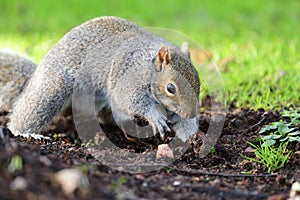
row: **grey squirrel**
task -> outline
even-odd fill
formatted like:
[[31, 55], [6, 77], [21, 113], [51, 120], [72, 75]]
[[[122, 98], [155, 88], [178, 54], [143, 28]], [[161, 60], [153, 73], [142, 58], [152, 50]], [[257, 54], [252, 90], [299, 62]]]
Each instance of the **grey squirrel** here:
[[[23, 91], [18, 96], [13, 106], [8, 127], [14, 135], [30, 136], [35, 137], [39, 135], [41, 131], [54, 117], [65, 109], [70, 104], [73, 94], [90, 88], [92, 90], [84, 92], [96, 92], [97, 111], [110, 110], [115, 121], [142, 119], [152, 127], [154, 134], [159, 134], [163, 138], [165, 134], [174, 130], [176, 134], [181, 140], [185, 141], [198, 130], [198, 124], [196, 118], [200, 85], [199, 77], [190, 59], [187, 48], [181, 49], [176, 46], [124, 19], [113, 17], [99, 17], [88, 21], [66, 33], [49, 51], [43, 58], [33, 74], [29, 73], [31, 77]], [[174, 113], [171, 118], [168, 113]]]

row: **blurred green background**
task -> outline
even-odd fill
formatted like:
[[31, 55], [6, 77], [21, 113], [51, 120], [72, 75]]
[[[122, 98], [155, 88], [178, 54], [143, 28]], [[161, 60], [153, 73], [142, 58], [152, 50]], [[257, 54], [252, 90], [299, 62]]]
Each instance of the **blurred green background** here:
[[[188, 0], [182, 1], [162, 0], [158, 1], [110, 0], [91, 0], [87, 1], [73, 0], [56, 1], [48, 0], [0, 0], [0, 48], [8, 48], [27, 55], [38, 62], [51, 46], [55, 44], [60, 37], [69, 30], [87, 20], [98, 16], [111, 15], [122, 17], [134, 22], [143, 27], [160, 27], [172, 29], [185, 33], [194, 39], [210, 52], [221, 73], [224, 83], [228, 103], [234, 102], [238, 107], [267, 108], [300, 107], [300, 64], [299, 53], [300, 47], [299, 43], [300, 29], [300, 2], [296, 0], [288, 0], [284, 1], [276, 0], [256, 0], [246, 1], [234, 0], [202, 1]], [[206, 95], [205, 89], [201, 97]]]

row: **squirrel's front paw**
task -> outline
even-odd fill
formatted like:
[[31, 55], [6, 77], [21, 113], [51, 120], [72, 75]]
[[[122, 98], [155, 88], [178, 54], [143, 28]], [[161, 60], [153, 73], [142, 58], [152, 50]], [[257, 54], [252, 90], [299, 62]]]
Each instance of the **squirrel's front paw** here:
[[168, 120], [166, 116], [157, 111], [155, 111], [150, 115], [149, 122], [152, 127], [154, 134], [155, 135], [159, 133], [162, 140], [165, 138], [165, 135], [168, 135], [172, 133], [172, 125], [171, 121]]

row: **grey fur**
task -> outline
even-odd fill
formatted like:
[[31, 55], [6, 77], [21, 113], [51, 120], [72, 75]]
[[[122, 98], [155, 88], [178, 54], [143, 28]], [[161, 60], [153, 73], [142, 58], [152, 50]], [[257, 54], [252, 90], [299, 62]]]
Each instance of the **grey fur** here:
[[31, 76], [35, 70], [36, 66], [33, 62], [26, 58], [18, 55], [12, 52], [6, 51], [0, 51], [0, 111], [10, 111], [14, 102], [19, 95], [22, 91]]
[[[174, 45], [150, 33], [127, 20], [114, 17], [100, 17], [91, 20], [73, 29], [64, 36], [45, 56], [34, 73], [27, 86], [15, 104], [10, 118], [9, 129], [16, 135], [26, 135], [39, 134], [43, 128], [54, 116], [62, 111], [71, 101], [72, 95], [88, 88], [91, 93], [95, 92], [98, 101], [99, 109], [111, 110], [115, 121], [132, 120], [137, 116], [148, 121], [155, 133], [159, 133], [163, 137], [165, 132], [170, 131], [168, 118], [161, 108], [174, 112], [183, 119], [176, 127], [184, 138], [196, 132], [197, 127], [196, 116], [200, 83], [198, 76], [189, 58]], [[155, 71], [155, 61], [158, 51], [162, 46], [166, 46], [170, 52], [171, 60], [169, 64], [162, 67], [162, 72]], [[165, 93], [165, 86], [172, 79], [178, 90], [176, 96], [171, 98]]]

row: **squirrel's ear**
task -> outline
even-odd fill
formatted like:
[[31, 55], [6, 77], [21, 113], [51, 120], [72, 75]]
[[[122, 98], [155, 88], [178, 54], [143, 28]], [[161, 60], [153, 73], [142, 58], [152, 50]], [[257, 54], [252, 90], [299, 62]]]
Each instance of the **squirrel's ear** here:
[[167, 47], [163, 46], [164, 47], [161, 47], [158, 51], [155, 62], [156, 68], [157, 71], [161, 71], [163, 66], [168, 65], [170, 62], [170, 55], [169, 51]]
[[190, 52], [188, 48], [188, 43], [187, 42], [183, 42], [181, 46], [181, 52], [185, 55], [190, 58]]

